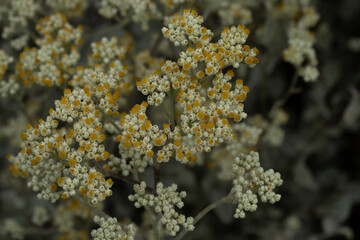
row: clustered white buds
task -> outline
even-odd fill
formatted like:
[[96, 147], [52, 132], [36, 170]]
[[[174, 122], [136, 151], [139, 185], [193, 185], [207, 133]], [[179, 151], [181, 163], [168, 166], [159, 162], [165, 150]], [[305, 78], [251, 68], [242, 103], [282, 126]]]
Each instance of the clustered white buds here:
[[[319, 73], [317, 67], [318, 61], [316, 55], [315, 48], [314, 50], [315, 38], [314, 34], [309, 30], [316, 25], [320, 17], [316, 10], [307, 3], [303, 1], [285, 1], [284, 12], [291, 6], [292, 11], [288, 13], [291, 19], [288, 30], [288, 39], [289, 46], [284, 52], [284, 57], [285, 61], [289, 62], [295, 66], [298, 69], [300, 77], [301, 75], [305, 81], [310, 82], [317, 80]], [[301, 18], [297, 19], [299, 15], [301, 15]]]
[[9, 65], [13, 63], [13, 58], [9, 56], [2, 50], [0, 50], [0, 97], [4, 97], [15, 94], [19, 88], [20, 87], [14, 75], [10, 75], [6, 73], [9, 67]]
[[100, 227], [91, 231], [91, 236], [92, 236], [94, 240], [119, 240], [123, 239], [130, 240], [134, 240], [134, 239], [136, 232], [136, 228], [134, 224], [130, 224], [126, 226], [121, 226], [118, 222], [116, 218], [114, 218], [110, 217], [105, 219], [104, 217], [95, 216], [94, 218], [94, 222], [99, 225], [100, 225]]
[[20, 146], [23, 140], [21, 137], [21, 134], [24, 130], [27, 123], [27, 120], [25, 116], [19, 116], [19, 117], [8, 120], [6, 124], [1, 125], [0, 138], [6, 138], [11, 139], [10, 143], [17, 146]]
[[[235, 84], [230, 82], [235, 73], [230, 70], [225, 74], [221, 72], [227, 66], [239, 67], [239, 63], [244, 63], [251, 67], [255, 66], [258, 61], [256, 57], [258, 52], [256, 48], [251, 49], [248, 45], [243, 45], [251, 32], [242, 25], [237, 27], [225, 28], [221, 35], [221, 39], [215, 43], [211, 43], [213, 32], [200, 25], [203, 21], [202, 17], [197, 15], [196, 11], [185, 10], [182, 16], [175, 15], [168, 20], [168, 26], [162, 29], [164, 36], [177, 45], [188, 46], [193, 46], [180, 53], [180, 57], [177, 62], [167, 60], [160, 71], [156, 71], [136, 83], [137, 87], [143, 94], [148, 96], [148, 104], [157, 106], [163, 103], [164, 97], [176, 94], [177, 105], [181, 112], [179, 126], [174, 126], [173, 131], [169, 131], [168, 138], [174, 141], [172, 145], [168, 145], [170, 149], [175, 151], [175, 159], [181, 162], [196, 161], [198, 153], [204, 151], [209, 152], [213, 146], [233, 138], [228, 118], [238, 122], [247, 116], [243, 111], [243, 103], [250, 88], [244, 86], [241, 79], [236, 80]], [[203, 84], [209, 86], [204, 92]], [[160, 155], [160, 161], [164, 160]]]
[[82, 26], [74, 28], [68, 23], [65, 16], [58, 13], [48, 17], [44, 18], [40, 20], [36, 28], [42, 37], [35, 41], [39, 48], [25, 48], [23, 52], [20, 55], [20, 61], [16, 66], [16, 71], [18, 79], [23, 82], [25, 86], [29, 86], [33, 82], [43, 85], [49, 86], [56, 85], [60, 86], [71, 77], [70, 73], [72, 72], [80, 57], [80, 55], [77, 49], [77, 45], [81, 43]]
[[38, 1], [32, 0], [19, 0], [15, 1], [11, 0], [2, 0], [0, 7], [0, 14], [5, 16], [0, 16], [3, 25], [4, 22], [4, 26], [1, 37], [10, 40], [10, 44], [14, 49], [19, 50], [23, 48], [27, 43], [29, 36], [28, 26], [30, 22], [35, 20], [36, 15], [40, 8]]
[[148, 29], [148, 20], [159, 18], [161, 15], [154, 2], [150, 0], [121, 0], [123, 1], [115, 0], [101, 0], [101, 7], [99, 10], [99, 14], [106, 18], [112, 19], [112, 18], [116, 19], [120, 17], [124, 20], [130, 19], [132, 21], [138, 24], [140, 24], [141, 28], [145, 30]]
[[163, 101], [166, 95], [170, 90], [170, 82], [167, 78], [167, 76], [165, 76], [161, 78], [157, 75], [156, 74], [152, 74], [150, 75], [149, 75], [138, 83], [138, 90], [144, 94], [144, 95], [148, 95], [147, 100], [147, 102], [151, 105], [159, 106]]
[[149, 119], [147, 118], [146, 111], [148, 104], [145, 101], [141, 104], [137, 104], [131, 109], [129, 114], [124, 115], [120, 121], [120, 127], [122, 130], [121, 134], [117, 135], [116, 139], [119, 143], [119, 150], [121, 162], [121, 166], [116, 166], [115, 162], [110, 161], [108, 166], [123, 169], [123, 174], [128, 175], [128, 169], [126, 166], [126, 161], [130, 158], [129, 164], [130, 166], [140, 172], [143, 172], [148, 165], [153, 165], [153, 161], [154, 151], [152, 150], [155, 146], [160, 147], [166, 144], [167, 136], [164, 130], [159, 130], [158, 125], [153, 125]]
[[161, 216], [160, 221], [166, 228], [168, 235], [175, 236], [180, 229], [180, 225], [181, 226], [189, 231], [194, 230], [193, 219], [192, 217], [186, 217], [182, 214], [179, 214], [174, 208], [175, 206], [180, 209], [184, 206], [182, 199], [186, 197], [186, 191], [177, 192], [177, 185], [173, 184], [166, 189], [162, 183], [158, 183], [156, 187], [156, 194], [146, 193], [146, 182], [142, 182], [139, 184], [135, 184], [134, 187], [135, 194], [129, 196], [129, 200], [135, 202], [134, 206], [138, 208], [143, 207], [149, 207], [153, 208], [155, 212]]
[[[86, 206], [82, 204], [75, 198], [70, 198], [57, 204], [55, 211], [53, 215], [53, 222], [54, 224], [60, 232], [66, 234], [66, 236], [73, 239], [77, 238], [79, 234], [78, 233], [82, 231], [76, 226], [79, 219], [87, 220], [93, 216], [93, 214], [90, 209]], [[89, 233], [85, 232], [86, 236]], [[74, 238], [70, 235], [74, 235]]]
[[127, 49], [124, 48], [118, 40], [117, 37], [113, 37], [109, 40], [108, 38], [104, 37], [103, 37], [100, 42], [94, 42], [91, 44], [92, 52], [89, 57], [89, 63], [93, 66], [95, 66], [95, 64], [104, 64], [103, 68], [104, 67], [117, 59], [121, 59], [120, 60], [124, 59]]
[[250, 9], [242, 2], [244, 1], [237, 1], [235, 2], [231, 1], [227, 1], [225, 7], [221, 7], [218, 11], [219, 17], [220, 15], [221, 20], [224, 25], [231, 25], [237, 22], [238, 23], [246, 25], [251, 23], [253, 20], [252, 13]]
[[233, 188], [230, 190], [233, 195], [233, 202], [238, 205], [234, 217], [237, 218], [245, 218], [245, 211], [253, 211], [257, 210], [258, 196], [262, 202], [267, 202], [274, 203], [280, 200], [281, 196], [272, 191], [278, 186], [282, 186], [282, 180], [279, 172], [275, 172], [271, 169], [266, 171], [260, 166], [259, 153], [251, 151], [249, 154], [241, 154], [235, 158], [233, 166]]
[[[269, 119], [266, 119], [259, 115], [248, 118], [246, 123], [236, 124], [232, 125], [234, 134], [234, 141], [230, 141], [223, 147], [219, 147], [213, 150], [213, 153], [210, 158], [208, 164], [209, 168], [214, 166], [220, 169], [217, 175], [219, 179], [226, 181], [231, 179], [231, 175], [227, 174], [233, 170], [233, 159], [239, 156], [239, 154], [247, 154], [257, 148], [257, 144], [262, 141], [272, 146], [279, 146], [282, 144], [284, 137], [284, 131], [281, 126], [288, 121], [288, 115], [282, 108], [274, 108], [269, 115]], [[217, 159], [222, 159], [221, 161], [217, 161]]]
[[97, 98], [97, 105], [99, 109], [104, 113], [110, 116], [114, 117], [118, 117], [119, 115], [118, 109], [122, 104], [126, 103], [126, 97], [129, 93], [131, 91], [132, 87], [128, 78], [124, 77], [125, 71], [120, 61], [117, 60], [111, 63], [107, 71], [99, 65], [96, 65], [95, 68], [89, 68], [77, 67], [77, 71], [74, 77], [71, 81], [70, 84], [77, 87], [82, 87], [86, 93], [91, 95]]
[[82, 88], [87, 92], [93, 94], [97, 99], [98, 105], [102, 112], [113, 117], [118, 117], [119, 115], [118, 109], [126, 103], [126, 99], [133, 88], [132, 77], [128, 71], [128, 67], [124, 65], [124, 57], [130, 50], [133, 42], [129, 36], [124, 36], [120, 41], [115, 37], [110, 39], [104, 38], [99, 42], [91, 44], [92, 48], [92, 52], [89, 56], [88, 61], [88, 67], [77, 66], [76, 71], [72, 79], [68, 83], [72, 86]]
[[[133, 41], [128, 38], [122, 43], [116, 38], [102, 38], [100, 42], [92, 43], [87, 67], [75, 67], [80, 57], [76, 47], [81, 41], [82, 27], [74, 28], [66, 20], [66, 16], [59, 13], [41, 20], [36, 28], [41, 36], [36, 42], [37, 47], [24, 49], [16, 66], [16, 75], [9, 77], [8, 84], [19, 79], [27, 86], [34, 82], [43, 85], [69, 85], [72, 89], [66, 88], [61, 99], [55, 101], [55, 109], [50, 109], [48, 116], [32, 126], [28, 124], [25, 132], [21, 134], [23, 148], [18, 155], [9, 157], [10, 165], [9, 170], [15, 175], [29, 177], [28, 186], [38, 193], [38, 198], [54, 202], [61, 198], [70, 204], [58, 209], [64, 214], [56, 217], [54, 223], [60, 225], [65, 220], [61, 230], [66, 231], [72, 227], [75, 217], [83, 214], [87, 218], [91, 210], [83, 210], [76, 199], [67, 199], [73, 196], [83, 199], [94, 206], [112, 194], [113, 181], [104, 175], [121, 172], [124, 176], [134, 173], [142, 173], [149, 166], [170, 161], [171, 157], [182, 163], [196, 162], [201, 152], [210, 152], [214, 146], [220, 146], [225, 142], [237, 140], [222, 149], [219, 154], [226, 152], [228, 160], [235, 158], [235, 162], [225, 162], [221, 167], [221, 178], [226, 179], [230, 170], [234, 177], [232, 191], [233, 200], [237, 205], [236, 218], [245, 216], [245, 211], [254, 211], [257, 207], [258, 195], [263, 202], [273, 203], [280, 200], [280, 195], [273, 192], [274, 187], [282, 185], [280, 175], [271, 169], [266, 171], [260, 166], [258, 152], [248, 152], [257, 144], [265, 125], [245, 124], [233, 127], [233, 122], [238, 122], [247, 117], [243, 104], [249, 91], [241, 79], [234, 80], [235, 72], [225, 68], [239, 68], [241, 63], [253, 68], [258, 62], [258, 50], [245, 44], [250, 32], [244, 25], [223, 28], [219, 41], [212, 43], [213, 32], [202, 26], [203, 18], [194, 10], [185, 10], [181, 16], [177, 15], [167, 19], [168, 25], [162, 29], [164, 36], [176, 45], [184, 47], [177, 61], [153, 59], [149, 51], [140, 52], [135, 58], [135, 67], [128, 67], [126, 60]], [[175, 236], [182, 228], [188, 231], [194, 230], [194, 219], [179, 213], [174, 209], [184, 207], [182, 199], [186, 197], [186, 191], [178, 192], [176, 183], [166, 187], [160, 182], [156, 184], [154, 192], [148, 193], [145, 181], [134, 185], [134, 193], [128, 197], [137, 208], [145, 207], [159, 217], [159, 224], [168, 235]], [[136, 0], [130, 1], [102, 0], [101, 15], [110, 18], [128, 18], [146, 28], [148, 19], [159, 15], [153, 2]], [[94, 221], [101, 226], [90, 233], [94, 239], [134, 239], [136, 229], [133, 225], [121, 226], [115, 218], [103, 218], [95, 215]], [[146, 113], [149, 105], [160, 106], [167, 96], [172, 101], [169, 115], [169, 122], [160, 127], [150, 121]], [[132, 89], [135, 81], [139, 91], [147, 97], [147, 101], [137, 104], [127, 113], [117, 112], [126, 102], [126, 97]], [[71, 1], [65, 0], [58, 1], [46, 0], [54, 8], [69, 9], [68, 15], [78, 15], [86, 4], [84, 0]], [[105, 150], [104, 142], [107, 133], [114, 134], [113, 140], [118, 142], [118, 157]], [[0, 50], [0, 81], [13, 60]], [[278, 126], [284, 123], [284, 115], [274, 113], [270, 123], [265, 127]], [[34, 215], [34, 223], [41, 225], [46, 221], [44, 210], [37, 209]], [[0, 89], [12, 93], [1, 81]], [[182, 3], [186, 0], [175, 0], [169, 5]], [[266, 131], [272, 136], [277, 132], [270, 129]], [[73, 214], [68, 210], [76, 207]], [[135, 69], [138, 73], [130, 74]]]
[[261, 115], [255, 115], [254, 117], [250, 118], [249, 119], [249, 123], [257, 127], [262, 129], [262, 140], [267, 143], [273, 146], [279, 146], [283, 143], [284, 135], [285, 134], [283, 128], [282, 130], [282, 125], [284, 125], [288, 120], [288, 115], [283, 109], [279, 108], [274, 108], [269, 114], [268, 119], [263, 118]]
[[85, 9], [87, 5], [87, 0], [46, 0], [46, 4], [55, 11], [59, 11], [68, 16], [78, 16], [82, 14]]
[[0, 236], [4, 236], [9, 235], [12, 237], [10, 238], [16, 240], [20, 240], [24, 239], [25, 235], [25, 229], [21, 226], [19, 224], [15, 219], [8, 218], [4, 220], [5, 221], [1, 224], [0, 231]]
[[[210, 158], [212, 160], [208, 163], [210, 167], [214, 166], [220, 169], [217, 174], [218, 178], [224, 181], [232, 180], [232, 176], [228, 172], [232, 172], [233, 166], [233, 159], [237, 157], [241, 153], [248, 153], [252, 149], [256, 148], [257, 145], [261, 138], [261, 134], [263, 133], [263, 129], [248, 123], [233, 124], [233, 130], [236, 135], [233, 141], [228, 142], [224, 147], [214, 149], [212, 154]], [[219, 158], [222, 161], [218, 161]]]
[[[29, 176], [30, 180], [27, 185], [35, 191], [40, 191], [38, 197], [42, 199], [50, 200], [54, 202], [61, 197], [65, 199], [78, 193], [82, 195], [94, 204], [105, 199], [105, 197], [112, 194], [110, 188], [113, 183], [111, 179], [105, 180], [102, 174], [93, 168], [89, 168], [85, 166], [92, 160], [99, 161], [107, 159], [110, 155], [101, 143], [105, 140], [105, 136], [100, 118], [100, 111], [95, 106], [88, 93], [81, 89], [72, 91], [65, 89], [63, 97], [55, 102], [56, 110], [50, 109], [49, 114], [45, 121], [40, 119], [38, 123], [33, 126], [27, 125], [27, 131], [21, 135], [24, 141], [23, 150], [15, 157], [8, 158], [12, 164], [10, 168], [14, 175], [21, 175], [25, 177]], [[73, 128], [58, 128], [59, 120], [73, 125]]]
[[190, 41], [196, 44], [201, 43], [205, 45], [209, 44], [210, 41], [213, 35], [212, 31], [200, 26], [203, 21], [203, 17], [198, 15], [196, 11], [187, 9], [184, 12], [182, 16], [176, 16], [178, 15], [173, 16], [165, 22], [168, 27], [162, 27], [163, 36], [173, 42], [175, 46], [188, 46], [189, 42]]
[[134, 73], [137, 79], [142, 79], [143, 77], [158, 71], [160, 71], [161, 67], [165, 62], [166, 61], [162, 58], [152, 58], [151, 53], [147, 48], [134, 56], [134, 59], [135, 63], [134, 63], [136, 71]]
[[11, 64], [13, 62], [13, 58], [7, 55], [5, 51], [4, 50], [0, 50], [0, 64], [1, 62], [0, 69], [0, 78], [1, 80], [7, 70], [10, 63]]
[[41, 226], [45, 224], [46, 222], [50, 220], [50, 216], [47, 210], [44, 206], [39, 205], [35, 207], [33, 212], [32, 219], [31, 219], [33, 223], [39, 226]]
[[182, 4], [187, 3], [191, 3], [195, 1], [193, 0], [160, 0], [161, 4], [162, 2], [164, 9], [165, 7], [165, 12], [170, 12], [168, 11], [176, 9], [176, 7], [180, 6]]

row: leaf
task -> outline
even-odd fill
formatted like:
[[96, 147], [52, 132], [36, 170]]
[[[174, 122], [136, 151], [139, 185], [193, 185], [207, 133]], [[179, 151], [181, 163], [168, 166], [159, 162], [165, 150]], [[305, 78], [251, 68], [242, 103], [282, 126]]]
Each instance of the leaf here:
[[302, 187], [313, 190], [317, 189], [318, 187], [311, 172], [307, 166], [306, 167], [305, 161], [301, 160], [297, 162], [294, 168], [294, 179], [297, 184]]

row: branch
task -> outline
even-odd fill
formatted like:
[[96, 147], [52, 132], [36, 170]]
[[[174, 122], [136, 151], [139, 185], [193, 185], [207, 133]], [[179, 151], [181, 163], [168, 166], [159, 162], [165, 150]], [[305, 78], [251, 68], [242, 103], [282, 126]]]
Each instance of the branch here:
[[110, 217], [110, 216], [101, 210], [93, 206], [92, 206], [85, 200], [81, 197], [77, 195], [74, 196], [74, 197], [85, 206], [90, 209], [93, 214], [98, 216], [103, 217], [106, 219]]
[[[119, 173], [115, 173], [111, 171], [108, 171], [104, 169], [100, 166], [97, 166], [97, 170], [99, 171], [106, 176], [111, 177], [115, 179], [117, 179], [133, 184], [140, 184], [140, 181], [134, 179], [127, 176], [123, 175]], [[150, 187], [147, 186], [146, 189], [147, 192], [152, 193], [154, 192], [154, 189]]]
[[162, 35], [162, 32], [160, 32], [157, 37], [155, 41], [154, 45], [151, 50], [150, 54], [152, 57], [156, 57], [157, 53], [158, 53], [158, 47], [159, 47], [162, 40], [164, 39]]
[[[201, 211], [200, 211], [194, 219], [194, 225], [201, 220], [204, 216], [217, 207], [225, 203], [230, 203], [232, 199], [232, 195], [230, 194], [228, 194], [228, 195], [212, 203], [206, 207]], [[186, 235], [188, 231], [187, 229], [183, 229], [177, 236], [175, 239], [176, 240], [181, 240]]]
[[284, 96], [282, 98], [275, 102], [273, 109], [279, 108], [283, 107], [288, 100], [292, 94], [294, 94], [298, 92], [298, 89], [295, 88], [297, 82], [299, 78], [299, 72], [297, 68], [296, 70], [290, 84], [290, 86], [288, 90]]
[[156, 195], [156, 188], [158, 183], [160, 179], [161, 166], [160, 165], [155, 158], [154, 163], [154, 167], [153, 165], [154, 173], [154, 185], [153, 194]]

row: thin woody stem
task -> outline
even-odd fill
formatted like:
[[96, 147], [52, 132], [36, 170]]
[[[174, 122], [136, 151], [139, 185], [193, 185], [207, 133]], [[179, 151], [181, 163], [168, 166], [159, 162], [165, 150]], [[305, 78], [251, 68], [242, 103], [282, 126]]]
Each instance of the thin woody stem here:
[[[119, 173], [115, 173], [111, 171], [108, 171], [102, 168], [102, 166], [97, 166], [97, 170], [101, 172], [103, 174], [108, 177], [113, 177], [111, 178], [117, 179], [133, 184], [140, 184], [140, 181], [137, 180], [127, 176], [123, 175]], [[152, 193], [154, 192], [154, 189], [150, 187], [147, 186], [146, 189], [147, 192]]]
[[85, 206], [90, 209], [93, 214], [106, 219], [110, 217], [110, 216], [101, 210], [93, 206], [92, 206], [85, 200], [81, 197], [77, 195], [74, 197]]
[[289, 88], [285, 95], [279, 100], [275, 103], [273, 109], [279, 108], [283, 107], [290, 97], [293, 94], [297, 92], [295, 87], [299, 78], [299, 73], [298, 69], [296, 69], [291, 81]]
[[175, 90], [171, 87], [170, 92], [170, 120], [172, 128], [174, 129], [176, 125], [175, 114], [175, 102], [174, 104], [175, 99], [174, 98], [175, 94]]
[[[228, 195], [212, 203], [199, 212], [194, 219], [194, 225], [201, 220], [204, 216], [217, 207], [225, 203], [230, 203], [232, 199], [232, 195], [230, 194], [228, 194]], [[188, 232], [188, 230], [187, 229], [183, 229], [177, 236], [175, 239], [176, 240], [181, 240]]]
[[[149, 206], [144, 206], [146, 212], [149, 216], [151, 219], [151, 224], [153, 227], [155, 238], [155, 239], [159, 239], [158, 223], [159, 225], [158, 219], [156, 215], [153, 211]], [[140, 180], [137, 169], [134, 169], [132, 172], [133, 175], [135, 180], [139, 182], [140, 182]], [[152, 190], [151, 193], [152, 193], [156, 190]]]

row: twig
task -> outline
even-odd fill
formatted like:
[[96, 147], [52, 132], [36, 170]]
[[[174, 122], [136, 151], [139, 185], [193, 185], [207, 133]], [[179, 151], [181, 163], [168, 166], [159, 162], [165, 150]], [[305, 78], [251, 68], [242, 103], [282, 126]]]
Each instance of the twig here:
[[92, 206], [86, 201], [81, 197], [77, 195], [75, 195], [75, 198], [88, 208], [90, 209], [93, 214], [98, 216], [103, 217], [106, 219], [110, 217], [110, 216], [101, 210]]
[[52, 234], [57, 232], [59, 230], [55, 228], [45, 228], [47, 229], [35, 227], [31, 227], [31, 228], [25, 230], [25, 234], [26, 236], [33, 235], [43, 235], [48, 236]]
[[170, 112], [171, 117], [170, 115], [170, 120], [172, 128], [173, 129], [174, 129], [176, 125], [175, 114], [175, 106], [174, 101], [175, 101], [174, 97], [175, 95], [175, 91], [171, 86], [170, 93], [170, 108], [171, 114]]
[[[121, 174], [119, 173], [114, 173], [110, 171], [108, 171], [104, 169], [100, 166], [97, 167], [98, 171], [99, 171], [106, 176], [111, 177], [115, 179], [117, 179], [133, 184], [140, 184], [140, 181], [137, 180]], [[152, 188], [147, 186], [146, 189], [147, 192], [152, 193], [154, 192], [154, 189]]]
[[159, 32], [158, 37], [156, 39], [155, 43], [150, 52], [151, 56], [154, 57], [156, 56], [158, 51], [158, 47], [159, 47], [162, 40], [164, 39], [162, 35], [162, 32]]
[[161, 104], [160, 106], [169, 119], [171, 119], [171, 115], [166, 109], [164, 106], [164, 104]]
[[[208, 213], [217, 207], [225, 203], [227, 203], [231, 202], [232, 198], [232, 196], [233, 195], [229, 194], [228, 195], [212, 203], [206, 207], [201, 211], [200, 211], [194, 219], [194, 225], [198, 222]], [[186, 235], [188, 231], [187, 229], [183, 229], [177, 236], [175, 239], [176, 240], [181, 240]]]
[[116, 32], [116, 31], [121, 29], [130, 22], [128, 21], [130, 20], [125, 19], [124, 20], [120, 22], [115, 25], [112, 25], [108, 27], [102, 28], [100, 30], [93, 32], [95, 33], [88, 34], [84, 40], [84, 42], [86, 42], [90, 41], [94, 38], [98, 36], [104, 36], [110, 33]]
[[157, 161], [156, 159], [154, 162], [153, 170], [154, 168], [154, 185], [153, 194], [156, 195], [156, 188], [158, 183], [160, 179], [161, 166], [160, 165]]
[[296, 85], [299, 78], [299, 72], [297, 68], [296, 70], [290, 84], [290, 86], [288, 90], [284, 96], [282, 98], [275, 102], [273, 109], [279, 108], [283, 107], [290, 97], [291, 95], [296, 93], [300, 91], [294, 87], [296, 86]]
[[[153, 226], [155, 237], [155, 239], [159, 239], [158, 225], [159, 221], [156, 215], [153, 211], [149, 206], [144, 206], [146, 212], [151, 219], [151, 225]], [[133, 169], [132, 174], [135, 180], [139, 182], [140, 182], [139, 174], [138, 173], [137, 169]], [[152, 190], [151, 193], [152, 193], [156, 190]]]

